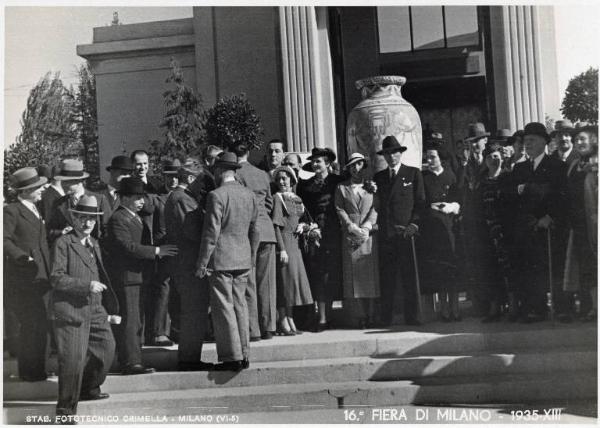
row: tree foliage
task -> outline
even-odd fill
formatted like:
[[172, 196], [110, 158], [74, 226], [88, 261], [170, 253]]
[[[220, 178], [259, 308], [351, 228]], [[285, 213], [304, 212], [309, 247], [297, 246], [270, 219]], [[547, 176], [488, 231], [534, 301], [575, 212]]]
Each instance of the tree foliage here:
[[598, 68], [590, 67], [587, 71], [576, 76], [570, 80], [565, 92], [565, 95], [562, 102], [561, 111], [564, 117], [574, 122], [586, 122], [589, 124], [598, 124]]
[[214, 145], [224, 148], [237, 143], [243, 143], [247, 145], [249, 149], [260, 149], [262, 145], [263, 130], [260, 119], [253, 107], [248, 101], [244, 93], [220, 99], [212, 108], [207, 111], [204, 124], [207, 136], [208, 143]]
[[152, 167], [158, 172], [160, 161], [164, 157], [183, 160], [185, 156], [198, 153], [204, 144], [205, 136], [202, 124], [202, 101], [200, 95], [195, 93], [193, 89], [185, 85], [182, 71], [177, 61], [172, 58], [170, 75], [166, 78], [166, 83], [173, 85], [163, 93], [165, 114], [159, 126], [164, 129], [164, 137], [162, 141], [155, 140], [151, 142], [150, 153]]

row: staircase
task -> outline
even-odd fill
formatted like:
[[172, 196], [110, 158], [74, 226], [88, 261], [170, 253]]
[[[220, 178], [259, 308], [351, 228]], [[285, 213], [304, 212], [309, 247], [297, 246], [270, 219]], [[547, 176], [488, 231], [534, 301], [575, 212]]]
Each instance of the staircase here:
[[[79, 403], [79, 415], [111, 416], [130, 417], [132, 422], [141, 422], [134, 417], [161, 418], [152, 422], [177, 422], [177, 416], [325, 409], [335, 409], [343, 407], [421, 405], [558, 402], [585, 400], [597, 401], [597, 330], [595, 325], [583, 324], [482, 324], [477, 320], [449, 324], [434, 323], [415, 328], [401, 326], [388, 330], [332, 330], [317, 334], [309, 333], [294, 337], [280, 337], [251, 344], [251, 368], [240, 372], [173, 372], [177, 358], [176, 348], [144, 348], [144, 363], [158, 369], [156, 374], [136, 376], [109, 375], [102, 389], [111, 394], [110, 399]], [[6, 423], [22, 423], [26, 414], [53, 414], [57, 391], [57, 377], [36, 384], [16, 381], [16, 361], [4, 359], [4, 410]], [[216, 361], [215, 344], [205, 344], [203, 360]]]

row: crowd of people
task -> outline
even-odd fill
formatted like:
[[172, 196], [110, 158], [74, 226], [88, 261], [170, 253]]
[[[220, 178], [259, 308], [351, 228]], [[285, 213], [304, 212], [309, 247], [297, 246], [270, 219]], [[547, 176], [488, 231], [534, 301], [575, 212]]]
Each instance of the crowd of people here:
[[[169, 346], [178, 343], [178, 370], [242, 370], [250, 366], [249, 342], [330, 329], [332, 302], [340, 300], [359, 328], [391, 326], [395, 312], [401, 312], [407, 325], [421, 325], [421, 295], [436, 293], [441, 304], [438, 317], [445, 322], [461, 321], [460, 293], [466, 290], [487, 323], [502, 320], [536, 322], [555, 314], [561, 322], [596, 319], [598, 140], [596, 127], [575, 128], [567, 121], [559, 121], [551, 134], [542, 123], [530, 123], [515, 133], [500, 129], [493, 138], [481, 123], [470, 124], [465, 139], [453, 144], [434, 131], [424, 135], [423, 169], [402, 164], [402, 153], [407, 150], [393, 135], [385, 137], [378, 155], [384, 158], [388, 168], [375, 172], [364, 154], [351, 153], [341, 171], [332, 149], [314, 147], [305, 165], [297, 153], [287, 153], [284, 141], [270, 140], [263, 162], [256, 166], [249, 162], [249, 149], [243, 142], [224, 148], [209, 145], [200, 156], [162, 161], [162, 177], [151, 177], [148, 152], [135, 149], [130, 156], [116, 156], [106, 168], [110, 177], [105, 189], [94, 193], [84, 186], [89, 175], [80, 160], [66, 159], [54, 168], [21, 168], [10, 176], [19, 200], [4, 206], [5, 320], [14, 316], [19, 331], [5, 329], [17, 345], [19, 376], [24, 381], [44, 381], [50, 343], [58, 355], [59, 395], [56, 414], [75, 414], [78, 401], [108, 397], [100, 389], [116, 353], [122, 375], [148, 374], [155, 370], [142, 364], [141, 346]], [[204, 341], [215, 340], [219, 364], [201, 361]], [[52, 331], [48, 335], [47, 319], [52, 319]]]

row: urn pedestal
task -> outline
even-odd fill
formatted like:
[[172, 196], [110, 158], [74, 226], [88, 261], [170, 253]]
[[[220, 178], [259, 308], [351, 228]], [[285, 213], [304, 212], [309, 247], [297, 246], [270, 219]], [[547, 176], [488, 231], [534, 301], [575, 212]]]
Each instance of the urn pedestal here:
[[401, 163], [421, 169], [422, 163], [422, 132], [420, 119], [415, 108], [401, 96], [401, 87], [407, 80], [401, 76], [377, 76], [356, 81], [356, 88], [361, 91], [362, 101], [354, 107], [348, 117], [347, 124], [347, 134], [348, 154], [358, 152], [370, 158], [370, 169], [373, 174], [387, 167], [384, 157], [376, 154], [382, 148], [382, 141], [386, 136], [394, 135], [402, 146], [406, 146], [407, 150], [402, 154]]

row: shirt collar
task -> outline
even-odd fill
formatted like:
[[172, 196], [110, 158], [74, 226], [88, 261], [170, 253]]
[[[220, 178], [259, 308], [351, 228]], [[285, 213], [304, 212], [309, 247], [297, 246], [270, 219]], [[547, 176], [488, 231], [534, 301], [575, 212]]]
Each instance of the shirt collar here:
[[125, 206], [123, 205], [121, 205], [121, 206], [135, 217], [139, 216], [138, 215], [138, 214], [134, 212]]
[[431, 170], [430, 171], [437, 176], [441, 175], [444, 171], [444, 170], [443, 166], [439, 171], [435, 171]]
[[399, 170], [401, 166], [401, 163], [400, 163], [393, 168], [392, 167], [388, 167], [389, 172], [390, 171], [394, 170], [395, 175], [397, 175]]
[[560, 157], [564, 162], [568, 158], [571, 153], [573, 149], [572, 146], [569, 150], [563, 153], [558, 152]]
[[50, 184], [50, 187], [54, 188], [61, 196], [63, 196], [65, 195], [64, 190], [62, 187], [63, 186], [57, 186], [53, 184]]
[[543, 151], [540, 155], [533, 159], [533, 162], [534, 170], [538, 167], [545, 155], [545, 154]]
[[21, 196], [18, 196], [19, 201], [29, 210], [33, 213], [39, 218], [39, 212], [36, 207], [35, 204], [30, 201], [22, 199]]

